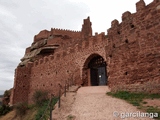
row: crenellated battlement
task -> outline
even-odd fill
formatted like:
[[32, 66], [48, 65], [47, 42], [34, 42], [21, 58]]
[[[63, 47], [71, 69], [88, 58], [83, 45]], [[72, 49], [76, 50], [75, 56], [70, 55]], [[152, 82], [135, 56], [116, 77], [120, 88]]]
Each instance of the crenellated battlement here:
[[82, 31], [78, 31], [63, 29], [51, 28], [51, 35], [54, 36], [58, 35], [67, 36], [71, 38], [80, 38], [81, 32]]
[[[113, 20], [111, 23], [111, 28], [108, 29], [108, 34], [109, 36], [113, 34], [113, 33], [118, 35], [119, 34], [129, 32], [130, 30], [137, 29], [141, 29], [141, 28], [145, 29], [144, 26], [149, 26], [147, 25], [149, 22], [150, 26], [154, 26], [156, 21], [151, 20], [153, 19], [157, 16], [158, 16], [160, 12], [159, 8], [160, 10], [160, 2], [159, 0], [155, 0], [149, 4], [147, 6], [143, 0], [140, 0], [140, 1], [136, 3], [136, 8], [137, 12], [135, 13], [131, 13], [128, 11], [124, 12], [122, 15], [122, 21], [120, 24], [118, 20]], [[150, 24], [149, 21], [153, 21]], [[147, 19], [148, 21], [146, 21]]]
[[46, 30], [44, 30], [40, 31], [37, 35], [34, 36], [34, 42], [36, 42], [40, 40], [47, 39], [52, 36], [52, 37], [55, 36], [68, 36], [72, 38], [80, 38], [81, 31], [77, 31], [65, 29], [53, 28], [52, 27], [50, 31]]
[[51, 33], [52, 31], [57, 32], [68, 32], [73, 33], [82, 32], [80, 31], [73, 30], [65, 29], [55, 28], [51, 28]]
[[[36, 60], [33, 62], [31, 63], [33, 64], [29, 64], [30, 65], [32, 65], [32, 67], [37, 67], [44, 64], [45, 65], [48, 63], [53, 62], [54, 63], [55, 62], [57, 58], [57, 54], [61, 54], [59, 53], [60, 52], [56, 53], [53, 55], [46, 56]], [[27, 66], [28, 68], [28, 64], [27, 62], [26, 68]]]

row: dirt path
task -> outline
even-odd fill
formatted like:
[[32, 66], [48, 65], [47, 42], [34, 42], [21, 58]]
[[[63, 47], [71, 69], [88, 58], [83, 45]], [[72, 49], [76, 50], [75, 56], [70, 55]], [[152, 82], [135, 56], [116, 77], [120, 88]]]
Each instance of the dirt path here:
[[141, 112], [133, 106], [129, 104], [122, 100], [108, 96], [107, 97], [106, 92], [109, 92], [109, 90], [107, 86], [98, 86], [94, 87], [82, 87], [79, 89], [78, 89], [77, 93], [73, 92], [67, 93], [67, 97], [62, 97], [62, 99], [61, 104], [62, 102], [61, 108], [57, 108], [57, 105], [53, 113], [53, 120], [120, 120], [123, 118], [125, 118], [125, 120], [150, 120], [149, 118], [143, 117], [145, 118], [136, 117], [134, 116], [139, 116], [144, 112], [139, 113]]

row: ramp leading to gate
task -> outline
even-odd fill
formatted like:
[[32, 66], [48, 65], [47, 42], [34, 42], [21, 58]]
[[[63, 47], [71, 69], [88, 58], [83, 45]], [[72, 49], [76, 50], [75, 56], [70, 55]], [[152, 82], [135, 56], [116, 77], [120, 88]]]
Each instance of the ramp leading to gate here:
[[[123, 118], [126, 117], [124, 113], [136, 113], [140, 111], [135, 107], [123, 100], [111, 97], [111, 96], [106, 95], [106, 92], [108, 92], [111, 90], [106, 86], [89, 86], [87, 87], [83, 87], [79, 88], [77, 92], [68, 92], [66, 98], [62, 96], [62, 103], [61, 108], [57, 108], [54, 110], [52, 115], [54, 119], [52, 120], [120, 120], [123, 116]], [[130, 117], [125, 119], [130, 120], [139, 120], [137, 119], [146, 120], [151, 120], [148, 118], [136, 118]]]

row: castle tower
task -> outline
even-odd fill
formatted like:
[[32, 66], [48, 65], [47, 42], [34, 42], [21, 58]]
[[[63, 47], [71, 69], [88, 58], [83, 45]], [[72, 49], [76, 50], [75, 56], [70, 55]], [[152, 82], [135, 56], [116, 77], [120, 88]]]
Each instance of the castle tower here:
[[82, 26], [81, 35], [83, 39], [87, 38], [91, 36], [92, 36], [92, 26], [91, 28], [92, 23], [90, 22], [90, 18], [89, 16], [86, 20], [85, 18]]

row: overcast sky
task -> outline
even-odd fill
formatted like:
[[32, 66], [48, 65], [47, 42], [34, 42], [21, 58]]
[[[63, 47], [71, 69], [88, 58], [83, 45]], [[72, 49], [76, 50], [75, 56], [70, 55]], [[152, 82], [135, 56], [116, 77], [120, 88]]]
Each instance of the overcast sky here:
[[[109, 0], [111, 1], [103, 0], [0, 0], [0, 59], [0, 92], [9, 89], [13, 86], [14, 76], [14, 71], [24, 54], [26, 47], [30, 46], [33, 41], [34, 35], [40, 33], [38, 32], [44, 29], [50, 30], [52, 28], [59, 28], [75, 30], [81, 30], [81, 26], [83, 22], [83, 20], [89, 16], [92, 23], [93, 33], [98, 32], [98, 33], [102, 32], [106, 32], [108, 28], [110, 28], [112, 20], [116, 19], [121, 22], [121, 16], [125, 11], [129, 11], [133, 14], [136, 10], [135, 4], [139, 0]], [[154, 0], [144, 0], [147, 5]]]

